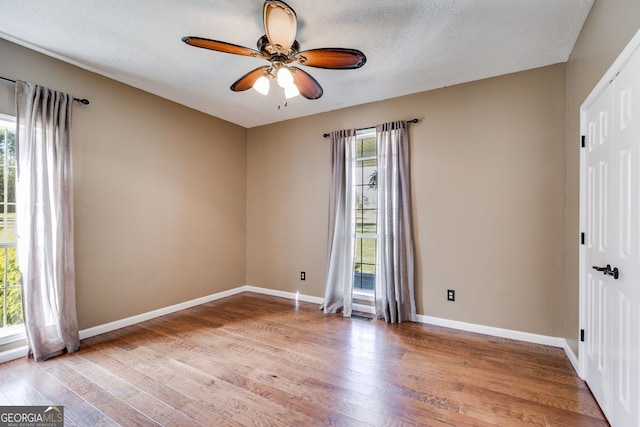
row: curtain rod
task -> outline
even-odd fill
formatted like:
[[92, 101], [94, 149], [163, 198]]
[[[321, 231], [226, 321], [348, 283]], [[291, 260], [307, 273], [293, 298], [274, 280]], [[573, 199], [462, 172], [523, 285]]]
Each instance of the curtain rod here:
[[[80, 103], [84, 105], [86, 105], [90, 104], [89, 100], [82, 98], [84, 99], [75, 98], [74, 96], [73, 100]], [[15, 84], [17, 83], [16, 80], [11, 79], [3, 77], [0, 76], [0, 80]]]
[[[419, 119], [417, 118], [413, 118], [415, 119], [407, 120], [406, 122], [407, 124], [411, 123], [415, 123], [414, 124], [419, 122]], [[375, 126], [371, 126], [369, 127], [359, 128], [355, 130], [358, 131], [368, 129], [373, 127]], [[332, 134], [328, 133], [324, 133], [323, 136], [325, 138], [329, 137]]]

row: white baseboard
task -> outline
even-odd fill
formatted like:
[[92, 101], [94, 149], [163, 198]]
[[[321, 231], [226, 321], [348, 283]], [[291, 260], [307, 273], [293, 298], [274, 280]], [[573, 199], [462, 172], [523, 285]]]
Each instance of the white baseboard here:
[[494, 327], [468, 323], [464, 322], [434, 317], [430, 316], [418, 315], [418, 321], [424, 323], [477, 333], [539, 344], [562, 348], [565, 346], [566, 340], [559, 338], [525, 332]]
[[313, 303], [322, 304], [323, 298], [311, 296], [303, 294], [284, 291], [270, 289], [248, 285], [243, 287], [243, 291], [258, 293], [273, 296], [281, 297], [289, 299]]
[[[158, 317], [246, 291], [285, 298], [298, 301], [322, 304], [323, 298], [311, 296], [303, 294], [276, 290], [248, 285], [244, 285], [236, 288], [148, 312], [89, 328], [80, 331], [80, 340], [135, 324]], [[489, 335], [545, 345], [563, 348], [573, 366], [575, 371], [579, 373], [577, 357], [570, 347], [565, 339], [512, 330], [480, 325], [423, 315], [417, 315], [418, 322]], [[24, 357], [27, 353], [27, 346], [0, 352], [0, 363]], [[354, 304], [352, 309], [373, 314], [373, 307], [358, 304]]]
[[[100, 334], [105, 333], [148, 320], [192, 307], [212, 301], [240, 293], [245, 291], [246, 286], [241, 286], [236, 288], [173, 305], [115, 321], [78, 331], [81, 340]], [[27, 356], [28, 347], [24, 346], [18, 348], [0, 352], [0, 363], [6, 362], [23, 357]]]
[[585, 379], [582, 371], [580, 368], [578, 357], [568, 343], [565, 339], [563, 348], [566, 354], [574, 369], [580, 378], [584, 380]]
[[236, 288], [184, 302], [148, 312], [115, 321], [89, 328], [80, 331], [80, 340], [135, 324], [158, 317], [189, 308], [212, 301], [240, 293], [244, 291], [244, 285]]
[[533, 343], [562, 348], [570, 361], [574, 370], [583, 380], [577, 355], [572, 350], [566, 339], [506, 329], [480, 325], [428, 316], [418, 315], [418, 321], [424, 323], [472, 332]]

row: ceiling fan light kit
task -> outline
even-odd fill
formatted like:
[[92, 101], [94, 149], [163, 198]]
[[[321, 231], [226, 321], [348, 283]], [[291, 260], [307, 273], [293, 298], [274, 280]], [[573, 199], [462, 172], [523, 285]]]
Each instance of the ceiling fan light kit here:
[[325, 48], [299, 51], [299, 43], [295, 40], [297, 28], [297, 17], [295, 11], [283, 1], [275, 0], [266, 0], [263, 7], [263, 20], [266, 34], [259, 38], [257, 44], [258, 50], [248, 48], [225, 42], [192, 36], [182, 37], [183, 42], [196, 47], [227, 53], [264, 59], [270, 62], [270, 65], [262, 66], [247, 73], [231, 85], [231, 91], [243, 91], [252, 88], [262, 95], [268, 95], [270, 86], [270, 80], [275, 80], [284, 90], [286, 100], [299, 95], [311, 100], [320, 98], [323, 93], [322, 87], [311, 75], [292, 64], [328, 69], [358, 69], [366, 63], [366, 56], [360, 50], [341, 48]]
[[256, 81], [252, 87], [255, 90], [259, 93], [266, 96], [269, 92], [270, 86], [268, 78], [264, 76], [260, 76]]
[[288, 99], [298, 96], [300, 93], [296, 85], [292, 83], [292, 84], [286, 87], [285, 88], [285, 98]]
[[278, 69], [277, 76], [277, 81], [279, 86], [283, 88], [285, 88], [290, 85], [294, 84], [293, 81], [293, 77], [291, 73], [287, 67], [286, 66], [282, 66], [282, 67]]

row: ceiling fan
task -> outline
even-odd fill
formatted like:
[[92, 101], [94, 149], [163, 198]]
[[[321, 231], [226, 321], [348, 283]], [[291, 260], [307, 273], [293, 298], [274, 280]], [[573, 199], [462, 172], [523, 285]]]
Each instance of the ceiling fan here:
[[183, 37], [182, 41], [192, 46], [227, 53], [264, 59], [271, 63], [250, 71], [231, 85], [232, 91], [244, 91], [251, 88], [267, 96], [271, 80], [275, 80], [284, 89], [286, 99], [300, 94], [307, 99], [317, 99], [322, 96], [323, 90], [319, 83], [309, 74], [295, 65], [302, 65], [312, 67], [330, 69], [356, 69], [362, 67], [366, 61], [365, 55], [360, 50], [344, 48], [324, 48], [300, 51], [299, 43], [295, 40], [297, 28], [297, 19], [295, 11], [283, 1], [273, 0], [266, 0], [263, 7], [263, 20], [266, 34], [259, 38], [256, 50], [230, 43], [192, 36]]

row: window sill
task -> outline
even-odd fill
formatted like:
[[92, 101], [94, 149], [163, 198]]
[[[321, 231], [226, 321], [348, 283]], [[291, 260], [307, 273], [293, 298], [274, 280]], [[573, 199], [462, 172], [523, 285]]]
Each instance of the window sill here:
[[9, 327], [0, 329], [0, 346], [3, 345], [8, 344], [22, 340], [27, 339], [24, 330], [24, 325], [17, 325]]
[[354, 290], [352, 294], [352, 298], [355, 299], [374, 302], [374, 296], [373, 292], [368, 291]]

